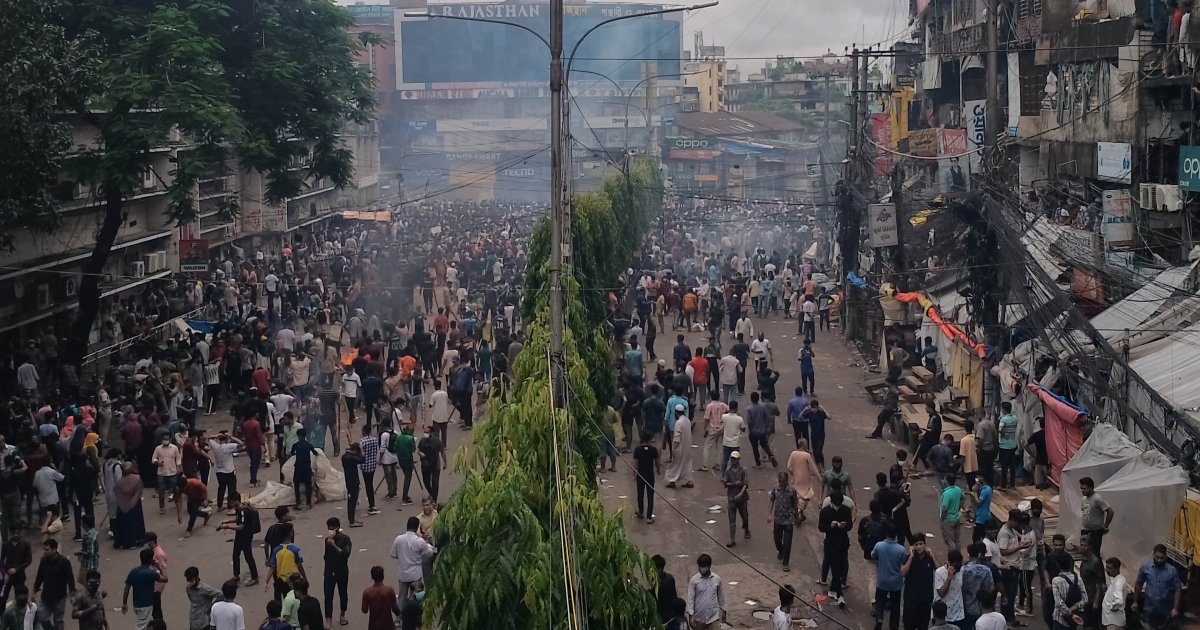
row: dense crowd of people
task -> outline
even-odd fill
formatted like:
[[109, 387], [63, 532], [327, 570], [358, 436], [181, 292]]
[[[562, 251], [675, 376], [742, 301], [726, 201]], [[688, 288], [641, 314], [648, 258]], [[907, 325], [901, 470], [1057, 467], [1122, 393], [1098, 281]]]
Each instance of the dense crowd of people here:
[[[213, 256], [207, 280], [157, 284], [134, 303], [116, 304], [100, 318], [97, 342], [131, 339], [92, 380], [60, 366], [58, 335], [45, 330], [4, 360], [6, 396], [0, 450], [0, 576], [7, 605], [0, 629], [62, 629], [68, 615], [86, 629], [109, 627], [106, 611], [115, 608], [140, 629], [168, 627], [161, 594], [171, 579], [185, 582], [189, 629], [241, 630], [265, 615], [261, 630], [316, 629], [348, 624], [351, 535], [381, 511], [376, 498], [421, 506], [388, 550], [394, 573], [375, 563], [360, 602], [369, 630], [420, 627], [427, 582], [448, 534], [435, 529], [452, 420], [467, 437], [486, 398], [505, 395], [510, 363], [524, 346], [518, 319], [526, 240], [538, 211], [512, 203], [442, 203], [393, 209], [390, 222], [343, 222], [301, 236], [276, 252], [231, 247]], [[1044, 434], [1017, 445], [1011, 408], [966, 427], [966, 438], [944, 435], [936, 405], [923, 438], [875, 476], [874, 492], [856, 492], [849, 460], [824, 452], [831, 414], [818, 398], [815, 359], [836, 326], [843, 291], [824, 266], [827, 234], [813, 217], [780, 209], [733, 205], [708, 211], [724, 221], [681, 221], [649, 237], [608, 302], [619, 393], [608, 409], [602, 470], [627, 454], [635, 471], [637, 521], [653, 524], [658, 479], [677, 492], [699, 492], [695, 473], [710, 473], [719, 480], [731, 549], [759, 526], [750, 504], [750, 470], [770, 466], [767, 519], [780, 570], [790, 572], [794, 537], [810, 521], [823, 540], [819, 573], [825, 602], [844, 607], [852, 552], [867, 562], [875, 628], [1001, 630], [1034, 615], [1036, 594], [1050, 630], [1125, 626], [1129, 600], [1144, 624], [1163, 628], [1179, 615], [1181, 578], [1160, 548], [1129, 587], [1118, 559], [1099, 555], [1113, 512], [1086, 479], [1078, 561], [1066, 551], [1064, 537], [1047, 538], [1039, 500], [997, 522], [991, 515], [992, 488], [1015, 487], [1023, 449], [1033, 452], [1035, 485], [1046, 484]], [[656, 555], [658, 615], [667, 629], [711, 630], [727, 619], [726, 588], [709, 555], [699, 555], [696, 573], [680, 588]], [[210, 587], [197, 567], [170, 567], [168, 543], [146, 525], [155, 503], [162, 522], [171, 508], [182, 538], [210, 524], [232, 536], [232, 577]], [[344, 516], [327, 518], [320, 589], [296, 538], [295, 515], [345, 490]], [[940, 485], [935, 511], [945, 558], [930, 544], [937, 534], [914, 531], [912, 482], [922, 466]], [[104, 545], [138, 551], [137, 562], [122, 580], [100, 574]], [[794, 358], [784, 356], [765, 325], [770, 318], [794, 324], [800, 346]], [[798, 590], [784, 584], [771, 619], [775, 629], [793, 628]], [[238, 603], [238, 590], [257, 586], [272, 595], [264, 611], [249, 613]], [[936, 353], [894, 349], [892, 364], [923, 364], [937, 371]], [[897, 409], [896, 372], [875, 433], [877, 438]], [[778, 365], [797, 360], [800, 384], [784, 387]], [[149, 336], [146, 332], [186, 312], [186, 326]], [[340, 470], [345, 488], [329, 488], [330, 470]], [[771, 437], [790, 428], [786, 454]], [[74, 553], [59, 549], [73, 525]], [[120, 607], [105, 593], [120, 583]], [[248, 479], [239, 480], [238, 458], [245, 458]], [[42, 547], [36, 568], [32, 540]]]

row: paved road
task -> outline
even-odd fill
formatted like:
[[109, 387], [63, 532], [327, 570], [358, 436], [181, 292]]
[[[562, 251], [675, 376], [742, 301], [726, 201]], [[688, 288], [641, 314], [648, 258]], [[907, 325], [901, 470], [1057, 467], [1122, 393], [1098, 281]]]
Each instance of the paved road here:
[[[662, 553], [682, 586], [694, 571], [696, 555], [708, 552], [714, 559], [714, 570], [727, 582], [730, 621], [739, 627], [767, 627], [767, 622], [754, 619], [751, 613], [776, 606], [776, 582], [793, 584], [808, 602], [822, 589], [814, 583], [819, 570], [820, 535], [815, 528], [815, 506], [810, 508], [811, 521], [799, 530], [793, 546], [792, 571], [785, 574], [777, 564], [767, 517], [766, 493], [775, 480], [771, 468], [750, 469], [752, 538], [729, 551], [723, 546], [728, 532], [723, 489], [714, 473], [697, 473], [693, 489], [660, 489], [654, 525], [632, 520], [635, 491], [631, 468], [619, 461], [617, 472], [602, 474], [601, 495], [613, 509], [622, 508], [632, 537], [648, 554]], [[864, 439], [878, 413], [860, 386], [866, 375], [849, 349], [837, 337], [822, 332], [816, 345], [817, 388], [822, 402], [831, 413], [825, 459], [840, 454], [845, 458], [864, 511], [875, 472], [889, 468], [897, 448], [886, 441]], [[215, 587], [232, 575], [230, 536], [214, 530], [219, 514], [209, 527], [198, 528], [191, 539], [183, 539], [184, 526], [177, 523], [171, 510], [164, 516], [158, 515], [152, 490], [146, 495], [147, 528], [157, 532], [169, 555], [171, 581], [163, 597], [171, 627], [184, 627], [187, 603], [182, 576], [185, 566], [198, 566], [204, 580]], [[403, 531], [405, 519], [419, 512], [419, 505], [405, 506], [380, 499], [382, 515], [366, 517], [366, 527], [347, 530], [356, 550], [351, 560], [349, 627], [363, 627], [366, 617], [358, 612], [362, 589], [369, 585], [368, 569], [376, 563], [385, 567], [390, 581], [396, 570], [387, 555], [393, 538]], [[796, 356], [800, 344], [794, 322], [774, 319], [754, 322], [773, 343], [776, 367], [782, 375], [777, 388], [783, 406], [800, 379]], [[321, 541], [328, 516], [344, 517], [344, 504], [320, 504], [296, 518], [297, 540], [304, 554], [315, 593], [321, 593]], [[852, 541], [851, 580], [847, 611], [832, 610], [833, 618], [852, 627], [869, 624], [865, 564]], [[124, 575], [138, 562], [135, 551], [118, 551], [104, 543], [102, 550], [102, 570], [110, 611], [119, 606]], [[911, 511], [914, 529], [929, 530], [935, 525], [935, 503], [932, 481], [914, 482], [914, 505]], [[260, 586], [242, 590], [238, 600], [247, 610], [247, 626], [256, 629], [263, 618], [269, 594]], [[790, 452], [794, 437], [782, 421], [772, 443], [781, 464]], [[450, 448], [456, 450], [467, 444], [471, 434], [450, 428]], [[449, 471], [442, 478], [443, 500], [459, 486], [460, 479]], [[228, 417], [221, 414], [203, 418], [202, 427], [228, 427]], [[659, 336], [661, 351], [668, 359], [675, 332]], [[237, 459], [239, 483], [248, 482], [247, 461], [242, 456]], [[114, 628], [133, 624], [117, 612], [109, 612]], [[687, 341], [693, 347], [702, 343], [701, 333], [689, 333]], [[64, 552], [73, 553], [77, 545], [64, 539]], [[264, 531], [274, 519], [264, 511], [262, 516]], [[708, 506], [722, 505], [720, 514], [709, 514]], [[99, 519], [104, 517], [103, 503], [97, 505]], [[753, 464], [747, 448], [745, 463]], [[702, 449], [694, 449], [697, 463]], [[276, 475], [275, 467], [263, 472]]]
[[[794, 535], [790, 573], [778, 564], [769, 523], [769, 488], [776, 484], [775, 472], [765, 460], [762, 468], [755, 468], [747, 440], [743, 439], [742, 462], [749, 467], [751, 540], [738, 539], [736, 548], [727, 549], [728, 523], [724, 489], [716, 472], [695, 473], [695, 488], [667, 489], [659, 478], [654, 524], [635, 520], [636, 491], [631, 467], [619, 460], [617, 472], [604, 472], [601, 491], [607, 505], [623, 509], [628, 530], [647, 554], [662, 554], [681, 588], [695, 571], [696, 556], [707, 552], [713, 559], [715, 572], [725, 580], [730, 623], [737, 627], [770, 627], [768, 622], [754, 619], [753, 612], [776, 607], [778, 584], [791, 584], [808, 603], [826, 590], [815, 583], [819, 573], [823, 535], [816, 530], [817, 505], [809, 505], [809, 519]], [[852, 474], [861, 517], [873, 493], [875, 472], [886, 471], [895, 460], [896, 443], [864, 438], [873, 428], [878, 409], [868, 397], [861, 383], [879, 375], [869, 374], [835, 329], [834, 334], [820, 331], [814, 347], [817, 397], [830, 414], [825, 451], [826, 464], [835, 454], [844, 457], [846, 470]], [[797, 354], [802, 344], [794, 321], [777, 317], [755, 322], [756, 331], [764, 331], [774, 350], [774, 366], [781, 374], [776, 391], [783, 412], [800, 378]], [[852, 534], [850, 580], [845, 612], [825, 606], [832, 619], [852, 627], [871, 626], [866, 564]], [[914, 531], [937, 531], [934, 481], [925, 479], [913, 482], [913, 503], [910, 514]], [[771, 445], [782, 467], [794, 446], [794, 437], [783, 415], [778, 421]], [[660, 333], [656, 349], [669, 362], [677, 331]], [[700, 464], [702, 428], [695, 421], [694, 464]], [[705, 333], [686, 333], [686, 342], [693, 348], [704, 343]], [[752, 375], [739, 402], [743, 410], [749, 403], [749, 394], [754, 388]], [[940, 560], [946, 556], [940, 541], [932, 543]], [[805, 612], [796, 607], [797, 616], [818, 616], [812, 611]], [[835, 626], [826, 619], [816, 619], [821, 625]], [[721, 506], [719, 514], [708, 511], [711, 506]], [[724, 347], [731, 345], [726, 334]]]

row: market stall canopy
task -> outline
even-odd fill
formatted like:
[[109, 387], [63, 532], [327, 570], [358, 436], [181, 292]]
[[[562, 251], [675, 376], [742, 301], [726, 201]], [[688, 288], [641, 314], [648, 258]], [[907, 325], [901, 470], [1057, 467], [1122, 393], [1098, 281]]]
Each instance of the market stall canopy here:
[[1082, 495], [1079, 486], [1079, 480], [1088, 476], [1098, 485], [1103, 484], [1128, 463], [1144, 452], [1121, 431], [1111, 424], [1097, 424], [1087, 439], [1066, 465], [1062, 468], [1060, 480], [1060, 509], [1059, 532], [1067, 536], [1068, 540], [1077, 539], [1081, 522]]
[[1125, 559], [1145, 558], [1150, 555], [1155, 544], [1166, 543], [1170, 538], [1174, 522], [1185, 499], [1189, 478], [1181, 466], [1175, 465], [1164, 455], [1156, 451], [1147, 451], [1132, 460], [1096, 489], [1114, 511], [1114, 518], [1109, 529], [1116, 534], [1105, 537], [1103, 551], [1106, 557], [1116, 556]]

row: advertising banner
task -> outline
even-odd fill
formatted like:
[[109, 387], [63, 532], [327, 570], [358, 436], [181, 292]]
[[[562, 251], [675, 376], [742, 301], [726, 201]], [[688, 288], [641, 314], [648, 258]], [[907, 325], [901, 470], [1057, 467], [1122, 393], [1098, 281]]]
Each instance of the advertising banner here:
[[716, 158], [721, 152], [712, 150], [675, 149], [670, 151], [670, 157], [673, 159], [696, 160], [711, 160]]
[[937, 157], [940, 153], [940, 138], [939, 129], [932, 128], [909, 131], [909, 153], [921, 157]]
[[1185, 191], [1194, 192], [1200, 192], [1200, 147], [1194, 146], [1181, 146], [1179, 156], [1179, 170], [1178, 175], [1180, 188]]
[[969, 160], [961, 160], [967, 149], [966, 131], [961, 129], [941, 129], [942, 148], [938, 162], [938, 190], [943, 193], [954, 193], [965, 192], [970, 189], [970, 175]]
[[890, 114], [886, 113], [871, 114], [870, 121], [870, 130], [874, 147], [874, 173], [876, 177], [886, 176], [891, 172], [892, 164], [892, 155], [889, 151], [892, 147], [892, 123]]
[[1097, 142], [1097, 178], [1101, 180], [1126, 184], [1130, 184], [1132, 167], [1131, 160], [1131, 145], [1126, 143]]
[[870, 246], [876, 248], [894, 246], [899, 244], [898, 225], [894, 204], [869, 204], [868, 209], [868, 219]]
[[1103, 233], [1107, 251], [1128, 251], [1133, 249], [1134, 227], [1133, 207], [1131, 195], [1127, 190], [1105, 190], [1102, 197]]
[[205, 239], [181, 239], [179, 243], [180, 267], [181, 272], [199, 273], [208, 272], [209, 248], [209, 241]]
[[964, 102], [963, 111], [963, 118], [966, 123], [967, 150], [972, 151], [969, 161], [969, 171], [974, 172], [981, 172], [982, 150], [986, 143], [986, 100], [973, 100]]

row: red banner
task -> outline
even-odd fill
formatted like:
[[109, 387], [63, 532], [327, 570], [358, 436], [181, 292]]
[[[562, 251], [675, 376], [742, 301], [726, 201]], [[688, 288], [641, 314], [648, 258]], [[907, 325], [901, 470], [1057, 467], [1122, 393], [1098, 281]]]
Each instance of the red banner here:
[[889, 151], [893, 148], [891, 129], [891, 123], [890, 114], [884, 113], [879, 113], [870, 115], [870, 131], [872, 140], [875, 144], [874, 149], [875, 159], [874, 157], [875, 177], [888, 176], [892, 167], [892, 156]]

